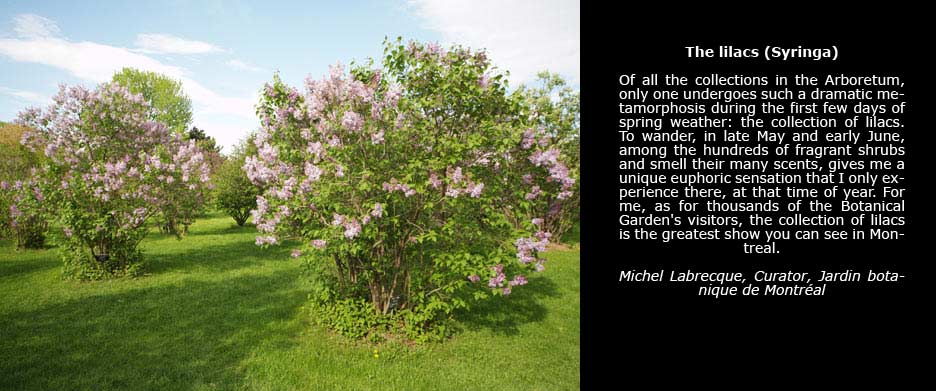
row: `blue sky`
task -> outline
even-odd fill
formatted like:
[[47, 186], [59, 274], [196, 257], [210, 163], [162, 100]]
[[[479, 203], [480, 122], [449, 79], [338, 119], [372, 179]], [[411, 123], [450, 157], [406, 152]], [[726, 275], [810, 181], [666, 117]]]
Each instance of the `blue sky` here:
[[278, 70], [285, 81], [297, 87], [306, 76], [321, 77], [332, 63], [379, 56], [384, 36], [466, 45], [489, 50], [492, 60], [499, 68], [510, 71], [512, 85], [530, 81], [537, 70], [546, 69], [561, 73], [575, 85], [579, 77], [579, 6], [576, 0], [553, 0], [269, 1], [83, 1], [0, 1], [0, 120], [12, 120], [25, 106], [46, 105], [61, 83], [92, 86], [109, 79], [113, 72], [125, 66], [157, 71], [179, 79], [194, 105], [194, 123], [227, 147], [258, 125], [252, 111], [260, 88]]

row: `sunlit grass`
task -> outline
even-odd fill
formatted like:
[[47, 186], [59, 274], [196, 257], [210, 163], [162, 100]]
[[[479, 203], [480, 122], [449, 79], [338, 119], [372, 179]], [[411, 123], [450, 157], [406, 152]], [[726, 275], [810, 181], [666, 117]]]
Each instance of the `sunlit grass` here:
[[184, 240], [152, 233], [142, 245], [147, 256], [146, 277], [89, 283], [62, 281], [60, 262], [54, 249], [15, 252], [8, 241], [0, 242], [0, 390], [33, 389], [56, 390], [79, 389], [172, 390], [207, 389], [307, 389], [346, 390], [369, 389], [406, 390], [435, 389], [469, 390], [510, 389], [562, 390], [579, 388], [579, 255], [577, 251], [551, 251], [547, 271], [531, 277], [529, 284], [506, 298], [497, 298], [459, 316], [459, 332], [447, 342], [413, 347], [390, 342], [377, 346], [351, 341], [314, 326], [302, 309], [307, 292], [297, 261], [288, 256], [288, 246], [263, 250], [254, 245], [254, 229], [236, 227], [230, 218], [216, 214], [195, 223]]

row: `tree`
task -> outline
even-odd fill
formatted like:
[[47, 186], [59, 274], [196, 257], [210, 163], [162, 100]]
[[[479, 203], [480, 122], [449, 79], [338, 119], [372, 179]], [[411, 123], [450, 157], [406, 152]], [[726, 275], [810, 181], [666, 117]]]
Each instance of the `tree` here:
[[361, 336], [379, 325], [399, 327], [414, 339], [434, 338], [445, 334], [445, 323], [454, 310], [492, 295], [509, 295], [514, 288], [527, 283], [525, 273], [543, 269], [544, 260], [537, 256], [549, 241], [549, 233], [541, 230], [542, 218], [525, 219], [545, 201], [566, 195], [573, 183], [556, 149], [541, 148], [538, 139], [550, 137], [544, 133], [533, 134], [534, 144], [524, 145], [524, 129], [528, 128], [519, 97], [507, 94], [504, 76], [494, 73], [484, 53], [457, 47], [446, 50], [435, 44], [404, 43], [386, 42], [382, 69], [354, 65], [348, 74], [338, 65], [323, 80], [307, 80], [304, 94], [275, 78], [265, 87], [257, 110], [262, 126], [256, 137], [257, 155], [247, 157], [244, 168], [253, 183], [266, 187], [253, 214], [260, 245], [276, 245], [284, 235], [299, 237], [305, 244], [292, 252], [294, 256], [308, 255], [311, 267], [319, 271], [312, 307], [316, 309], [318, 320], [348, 335]]
[[206, 139], [210, 138], [204, 131], [194, 126], [189, 130], [188, 135], [188, 139], [193, 139], [197, 141], [205, 140]]
[[150, 121], [164, 123], [172, 132], [185, 133], [192, 120], [192, 109], [191, 101], [183, 91], [181, 82], [164, 75], [155, 72], [138, 70], [131, 68], [124, 68], [113, 76], [112, 81], [125, 87], [133, 94], [142, 94], [144, 100], [149, 103], [151, 107], [148, 113]]
[[0, 126], [0, 178], [8, 180], [20, 179], [24, 179], [31, 169], [37, 166], [40, 160], [40, 156], [30, 151], [20, 144], [23, 135], [28, 129], [27, 127], [15, 124], [4, 124]]
[[0, 237], [7, 236], [13, 237], [15, 248], [41, 248], [44, 244], [48, 224], [41, 203], [43, 196], [40, 189], [29, 180], [29, 176], [40, 164], [42, 157], [19, 144], [28, 127], [12, 124], [2, 124], [0, 128]]
[[523, 98], [535, 126], [526, 131], [530, 134], [543, 133], [549, 137], [539, 138], [539, 142], [544, 143], [543, 147], [554, 148], [560, 151], [561, 160], [568, 164], [569, 177], [576, 180], [567, 200], [551, 200], [545, 203], [545, 210], [536, 211], [535, 214], [545, 216], [543, 228], [555, 237], [560, 237], [571, 228], [579, 218], [579, 199], [580, 125], [580, 95], [566, 84], [565, 80], [559, 75], [543, 71], [539, 73], [535, 82], [531, 85], [522, 86], [515, 92]]
[[221, 147], [217, 145], [216, 140], [212, 137], [207, 135], [203, 130], [193, 126], [188, 133], [188, 139], [195, 140], [199, 147], [203, 150], [207, 152], [212, 152], [217, 154], [221, 152]]
[[[159, 73], [128, 68], [124, 68], [113, 76], [112, 82], [128, 88], [131, 94], [141, 94], [150, 107], [147, 113], [149, 120], [165, 124], [173, 133], [177, 133], [188, 139], [192, 132], [188, 131], [192, 118], [191, 101], [183, 91], [181, 82]], [[206, 200], [177, 199], [167, 205], [167, 212], [158, 216], [158, 225], [163, 233], [174, 233], [178, 236], [187, 232], [189, 225], [194, 222], [195, 216], [203, 214], [203, 210], [195, 205], [204, 205]], [[206, 136], [203, 131], [197, 130], [194, 135], [202, 137], [195, 140], [197, 144], [202, 143], [206, 145], [215, 141]], [[209, 152], [206, 157], [209, 162], [220, 161], [218, 154]]]
[[142, 94], [134, 94], [120, 84], [109, 83], [90, 91], [81, 87], [61, 88], [53, 103], [45, 109], [32, 108], [20, 113], [19, 122], [32, 128], [24, 134], [22, 143], [33, 151], [42, 151], [46, 157], [43, 166], [31, 179], [41, 190], [44, 200], [64, 232], [63, 254], [66, 276], [81, 279], [93, 279], [139, 272], [142, 255], [137, 247], [148, 231], [146, 221], [157, 213], [173, 217], [187, 212], [184, 207], [196, 206], [207, 186], [209, 173], [202, 154], [193, 141], [185, 142], [181, 134], [171, 131], [165, 124], [152, 120], [151, 107]]
[[45, 236], [48, 226], [42, 202], [44, 198], [42, 191], [33, 180], [17, 180], [13, 182], [0, 181], [0, 191], [4, 192], [0, 198], [0, 205], [3, 209], [2, 215], [6, 231], [12, 236], [16, 249], [33, 248], [42, 248], [45, 243]]
[[[203, 130], [193, 126], [186, 135], [186, 140], [194, 140], [199, 149], [201, 150], [209, 168], [209, 172], [213, 176], [225, 160], [221, 153], [221, 148], [213, 137], [207, 135]], [[217, 193], [213, 192], [204, 194], [210, 199], [200, 200], [198, 203], [204, 207], [193, 209], [189, 209], [193, 212], [180, 221], [175, 221], [162, 216], [160, 228], [163, 233], [179, 232], [186, 233], [190, 224], [194, 222], [194, 217], [204, 217], [207, 212], [207, 206], [216, 201], [212, 197]], [[182, 226], [181, 230], [174, 228], [181, 224]]]
[[250, 212], [255, 209], [257, 196], [262, 193], [262, 189], [253, 184], [241, 168], [245, 163], [247, 149], [246, 145], [253, 142], [251, 137], [240, 142], [238, 146], [234, 148], [234, 153], [223, 162], [214, 174], [213, 179], [215, 186], [215, 199], [217, 207], [232, 217], [239, 226], [243, 226], [250, 216]]

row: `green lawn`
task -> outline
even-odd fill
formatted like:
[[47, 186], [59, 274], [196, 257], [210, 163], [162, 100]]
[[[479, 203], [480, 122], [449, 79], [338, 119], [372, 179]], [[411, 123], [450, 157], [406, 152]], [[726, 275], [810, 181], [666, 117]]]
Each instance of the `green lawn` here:
[[558, 390], [579, 389], [579, 251], [555, 251], [547, 254], [547, 271], [530, 277], [530, 284], [515, 290], [510, 297], [491, 300], [470, 313], [459, 314], [461, 331], [444, 343], [411, 347], [394, 344], [379, 345], [379, 358], [373, 358], [373, 346], [348, 340], [312, 325], [301, 308], [307, 293], [297, 261], [288, 256], [288, 246], [263, 250], [254, 245], [253, 227], [237, 228], [228, 217], [213, 215], [194, 224], [184, 241], [151, 232], [143, 247], [147, 257], [147, 275], [141, 278], [89, 283], [62, 281], [61, 264], [55, 250], [14, 252], [9, 241], [0, 242], [0, 390], [106, 390], [272, 389], [355, 390], [379, 389], [394, 390]]

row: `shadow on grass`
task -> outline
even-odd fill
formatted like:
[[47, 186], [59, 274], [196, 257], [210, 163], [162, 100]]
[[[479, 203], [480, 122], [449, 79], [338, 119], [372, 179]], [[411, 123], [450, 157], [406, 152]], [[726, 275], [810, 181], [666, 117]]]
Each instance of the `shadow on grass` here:
[[38, 259], [31, 257], [24, 259], [4, 260], [0, 262], [0, 279], [16, 277], [62, 266], [62, 261], [58, 259], [58, 254], [52, 253], [49, 259], [44, 258]]
[[205, 228], [193, 229], [185, 236], [198, 236], [215, 235], [238, 234], [243, 234], [248, 233], [253, 234], [257, 234], [256, 227], [252, 224], [246, 224], [243, 226], [237, 226], [233, 220], [230, 220], [230, 225], [221, 225]]
[[238, 366], [260, 343], [291, 347], [291, 338], [299, 333], [300, 322], [289, 322], [304, 300], [304, 294], [292, 288], [295, 272], [283, 271], [261, 276], [253, 275], [212, 282], [191, 281], [179, 286], [168, 286], [93, 296], [73, 301], [50, 305], [38, 310], [7, 313], [0, 320], [0, 389], [173, 389], [233, 389], [242, 386], [244, 375]]
[[[183, 236], [185, 237], [194, 236], [218, 235], [233, 234], [254, 234], [257, 232], [254, 224], [249, 222], [243, 226], [237, 226], [234, 220], [227, 215], [214, 212], [197, 218], [189, 225], [188, 230]], [[162, 232], [159, 227], [158, 222], [149, 222], [148, 228], [147, 240], [175, 238], [174, 234]]]
[[[190, 271], [200, 269], [209, 269], [214, 272], [222, 272], [259, 265], [272, 259], [291, 260], [289, 256], [292, 247], [288, 243], [264, 249], [256, 245], [252, 237], [243, 236], [229, 242], [215, 245], [191, 244], [183, 243], [187, 240], [193, 240], [197, 238], [186, 238], [180, 242], [178, 252], [172, 251], [148, 251], [144, 252], [145, 262], [145, 274], [158, 274], [170, 271]], [[230, 240], [231, 236], [224, 239]]]
[[54, 239], [48, 236], [45, 245], [40, 249], [21, 249], [17, 250], [14, 246], [13, 241], [9, 239], [0, 240], [0, 279], [13, 278], [20, 277], [26, 274], [37, 272], [56, 267], [61, 265], [59, 255], [52, 243], [54, 243]]
[[476, 304], [468, 311], [459, 311], [455, 315], [462, 327], [468, 330], [487, 330], [500, 335], [515, 335], [519, 333], [519, 326], [526, 323], [536, 322], [544, 320], [547, 314], [547, 307], [540, 302], [543, 297], [555, 297], [559, 295], [558, 287], [552, 280], [541, 277], [531, 277], [527, 285], [515, 288], [512, 294], [506, 297], [502, 296], [493, 297]]
[[577, 243], [580, 243], [581, 239], [580, 226], [580, 222], [576, 221], [568, 231], [564, 233], [560, 239], [560, 243], [569, 245], [573, 245]]

